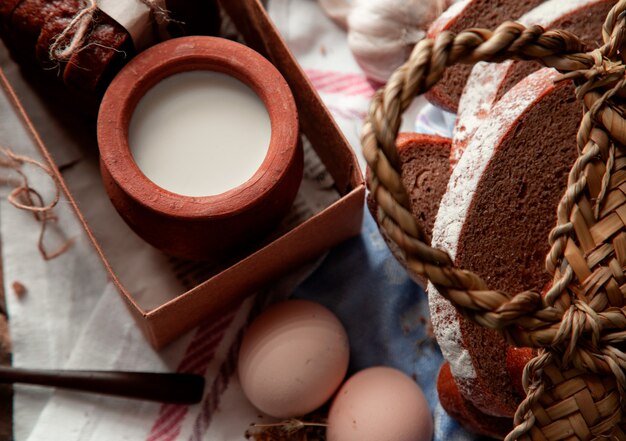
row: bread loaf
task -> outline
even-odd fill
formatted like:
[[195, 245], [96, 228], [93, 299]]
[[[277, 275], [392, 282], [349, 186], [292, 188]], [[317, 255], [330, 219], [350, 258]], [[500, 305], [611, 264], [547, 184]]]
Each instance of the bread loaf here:
[[[488, 282], [491, 288], [513, 293], [528, 290], [541, 290], [550, 280], [544, 269], [544, 258], [549, 249], [547, 237], [555, 222], [556, 207], [567, 183], [567, 174], [577, 155], [575, 140], [581, 112], [580, 104], [575, 100], [572, 86], [565, 82], [553, 84], [558, 74], [550, 69], [543, 69], [530, 75], [515, 86], [497, 103], [471, 140], [451, 176], [447, 190], [442, 199], [433, 231], [433, 246], [447, 250], [458, 266], [475, 272]], [[481, 411], [492, 416], [511, 417], [521, 399], [507, 368], [508, 345], [496, 331], [486, 329], [463, 318], [449, 302], [440, 295], [433, 286], [428, 289], [431, 317], [435, 335], [462, 395]]]
[[[50, 56], [50, 48], [56, 40], [64, 31], [69, 30], [60, 45], [68, 44], [72, 39], [77, 27], [68, 27], [77, 14], [87, 6], [83, 0], [6, 0], [0, 3], [0, 34], [16, 60], [30, 70], [34, 67], [45, 74], [61, 81], [81, 99], [91, 102], [99, 100], [108, 84], [123, 65], [134, 55], [135, 51], [131, 36], [125, 28], [98, 8], [89, 20], [86, 34], [79, 47], [71, 53], [69, 59], [58, 59]], [[216, 3], [212, 0], [202, 1], [198, 0], [182, 1], [171, 0], [166, 3], [166, 8], [175, 11], [170, 14], [171, 21], [167, 24], [173, 36], [180, 36], [188, 33], [213, 35], [219, 32], [220, 18]]]

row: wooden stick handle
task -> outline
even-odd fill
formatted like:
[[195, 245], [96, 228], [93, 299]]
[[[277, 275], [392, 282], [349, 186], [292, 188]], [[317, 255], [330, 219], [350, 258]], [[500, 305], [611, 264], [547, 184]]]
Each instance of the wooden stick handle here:
[[202, 399], [204, 387], [204, 378], [198, 375], [177, 373], [157, 373], [105, 371], [55, 370], [45, 370], [4, 367], [0, 367], [0, 383], [20, 383], [55, 387], [145, 400], [171, 403], [190, 404], [197, 403]]

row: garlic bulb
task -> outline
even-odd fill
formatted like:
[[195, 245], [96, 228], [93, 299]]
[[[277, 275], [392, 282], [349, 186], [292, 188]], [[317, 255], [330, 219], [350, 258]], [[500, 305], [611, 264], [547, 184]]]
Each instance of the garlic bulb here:
[[354, 5], [348, 17], [348, 44], [356, 60], [366, 74], [368, 78], [382, 82], [386, 82], [392, 72], [407, 59], [414, 45], [425, 36], [426, 27], [452, 2], [448, 0], [354, 0]]
[[354, 0], [319, 0], [319, 4], [326, 14], [331, 18], [339, 25], [343, 28], [347, 30], [347, 18], [354, 5]]

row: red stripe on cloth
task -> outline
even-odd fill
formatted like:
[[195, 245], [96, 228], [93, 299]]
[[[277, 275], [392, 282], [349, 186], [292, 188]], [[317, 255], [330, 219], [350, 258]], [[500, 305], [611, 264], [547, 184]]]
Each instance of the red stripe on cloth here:
[[205, 397], [203, 401], [201, 410], [194, 423], [193, 431], [188, 441], [202, 441], [202, 437], [209, 427], [212, 417], [220, 402], [221, 395], [227, 388], [230, 377], [234, 374], [236, 370], [239, 349], [244, 333], [243, 329], [238, 333], [233, 345], [229, 348], [227, 356], [221, 366], [218, 374], [212, 383], [210, 392]]
[[[211, 359], [213, 349], [220, 343], [225, 331], [230, 324], [236, 312], [232, 311], [227, 314], [217, 321], [205, 327], [199, 327], [192, 341], [188, 347], [185, 355], [179, 365], [177, 371], [182, 372], [197, 373], [198, 365], [199, 360]], [[200, 366], [201, 371], [200, 374], [204, 373], [206, 366], [202, 370], [202, 362]]]
[[349, 84], [347, 85], [358, 83], [356, 84], [360, 84], [363, 82], [362, 79], [349, 78], [341, 77], [327, 77], [329, 78], [317, 80], [313, 82], [314, 87], [318, 90], [326, 92], [330, 88], [336, 88], [337, 86], [344, 85]]
[[329, 75], [329, 76], [317, 79], [318, 80], [312, 81], [315, 87], [324, 90], [330, 86], [335, 86], [341, 84], [346, 84], [359, 83], [364, 82], [362, 78], [355, 77], [352, 75]]
[[314, 69], [306, 69], [305, 72], [308, 77], [312, 79], [329, 78], [335, 78], [339, 79], [344, 78], [349, 78], [353, 77], [364, 78], [364, 75], [357, 73], [344, 72], [334, 71], [329, 71]]
[[146, 441], [162, 441], [174, 434], [177, 436], [180, 431], [181, 427], [180, 423], [184, 418], [188, 410], [188, 406], [182, 405], [165, 404], [161, 409], [161, 413], [159, 419], [153, 427]]
[[366, 98], [370, 98], [374, 95], [375, 91], [369, 83], [357, 82], [359, 83], [353, 83], [350, 85], [342, 86], [336, 90], [330, 88], [324, 91], [327, 93], [341, 93], [347, 96], [356, 96], [361, 95]]
[[185, 372], [194, 373], [194, 374], [203, 375], [206, 370], [208, 364], [213, 356], [216, 349], [225, 334], [225, 330], [220, 332], [212, 342], [207, 342], [206, 345], [202, 346], [202, 351], [197, 353], [195, 359], [190, 360], [187, 364]]
[[[188, 441], [202, 441], [202, 438], [208, 429], [215, 411], [218, 407], [220, 402], [221, 396], [226, 389], [230, 379], [236, 373], [239, 349], [247, 327], [243, 327], [238, 332], [221, 365], [218, 374], [211, 385], [210, 392], [206, 394], [201, 405], [201, 409], [194, 423], [193, 430]], [[258, 294], [248, 316], [248, 322], [259, 314], [265, 306], [266, 296]]]
[[328, 106], [329, 109], [333, 116], [338, 116], [342, 117], [346, 119], [356, 120], [360, 120], [364, 118], [366, 114], [366, 112], [358, 110], [347, 108], [342, 108], [334, 106]]
[[186, 406], [178, 404], [165, 404], [163, 407], [162, 417], [161, 421], [161, 426], [165, 426], [167, 424], [176, 416], [183, 412]]
[[[203, 375], [214, 356], [216, 350], [224, 335], [226, 329], [231, 323], [240, 306], [238, 305], [218, 320], [204, 323], [198, 327], [178, 367], [177, 372], [190, 372]], [[170, 441], [175, 439], [180, 433], [189, 406], [183, 405], [163, 404], [146, 440], [147, 441]]]
[[222, 329], [216, 329], [214, 333], [206, 339], [195, 342], [194, 346], [190, 346], [191, 351], [186, 356], [177, 369], [180, 372], [195, 373], [194, 369], [197, 369], [198, 360], [205, 360], [208, 356], [209, 358], [212, 351], [220, 342], [228, 325], [224, 324]]
[[198, 329], [194, 336], [193, 340], [189, 347], [189, 348], [193, 349], [194, 344], [195, 344], [199, 341], [201, 341], [212, 334], [217, 329], [223, 329], [225, 323], [227, 326], [232, 320], [237, 310], [231, 310], [224, 315], [220, 318], [215, 321], [201, 325]]
[[320, 92], [331, 94], [356, 95], [355, 91], [360, 91], [362, 95], [370, 97], [374, 92], [367, 83], [350, 81], [345, 81], [332, 85], [330, 85], [320, 90]]
[[341, 77], [345, 77], [347, 75], [356, 75], [354, 74], [347, 74], [342, 72], [332, 71], [324, 71], [313, 69], [306, 69], [305, 72], [308, 78], [312, 81], [318, 81], [328, 79], [336, 79]]
[[318, 92], [343, 94], [354, 95], [363, 95], [367, 97], [371, 97], [378, 86], [367, 79], [364, 75], [351, 73], [345, 73], [321, 71], [311, 69], [305, 71], [313, 85]]

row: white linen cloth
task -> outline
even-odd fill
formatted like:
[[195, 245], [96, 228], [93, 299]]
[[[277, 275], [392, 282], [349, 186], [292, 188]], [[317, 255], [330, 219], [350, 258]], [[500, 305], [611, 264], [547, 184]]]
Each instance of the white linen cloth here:
[[[234, 374], [237, 348], [244, 324], [268, 302], [285, 297], [316, 267], [312, 264], [276, 283], [270, 290], [247, 300], [217, 322], [204, 324], [159, 352], [155, 352], [146, 342], [122, 303], [67, 205], [61, 202], [56, 210], [60, 218], [60, 237], [49, 236], [53, 246], [66, 237], [76, 241], [70, 251], [54, 261], [44, 262], [37, 252], [36, 243], [39, 227], [30, 214], [18, 211], [4, 200], [0, 204], [0, 229], [4, 270], [15, 366], [83, 369], [169, 371], [204, 373], [207, 383], [203, 403], [194, 406], [164, 405], [63, 391], [51, 391], [40, 388], [17, 386], [15, 392], [15, 441], [74, 440], [79, 441], [114, 440], [205, 440], [218, 441], [243, 440], [248, 424], [260, 420], [259, 413], [245, 400]], [[311, 0], [269, 0], [267, 9], [291, 49], [336, 119], [346, 137], [361, 157], [358, 136], [362, 121], [375, 87], [366, 80], [351, 55], [346, 43], [345, 32], [324, 15], [316, 2]], [[81, 160], [87, 153], [79, 149], [80, 139], [68, 144], [66, 131], [21, 77], [13, 64], [3, 52], [0, 58], [29, 113], [61, 168], [67, 167], [66, 179], [77, 179], [97, 173]], [[141, 242], [124, 244], [113, 234], [116, 222], [121, 222], [113, 210], [101, 217], [101, 223], [93, 226], [115, 252], [123, 253], [130, 247], [143, 250]], [[21, 153], [38, 156], [22, 134], [14, 133], [15, 122], [3, 102], [0, 106], [0, 130], [7, 145], [20, 145]], [[404, 129], [413, 130], [417, 111], [423, 107], [424, 101], [418, 98], [405, 118]], [[142, 280], [138, 289], [148, 298], [158, 289], [156, 281]], [[11, 284], [18, 280], [27, 287], [28, 293], [22, 299], [12, 294]], [[129, 278], [152, 270], [131, 265], [125, 269]], [[96, 181], [85, 178], [83, 192], [104, 192], [93, 187]], [[33, 172], [33, 186], [38, 187], [38, 179], [48, 179]], [[436, 411], [438, 420], [443, 418], [440, 406]]]

